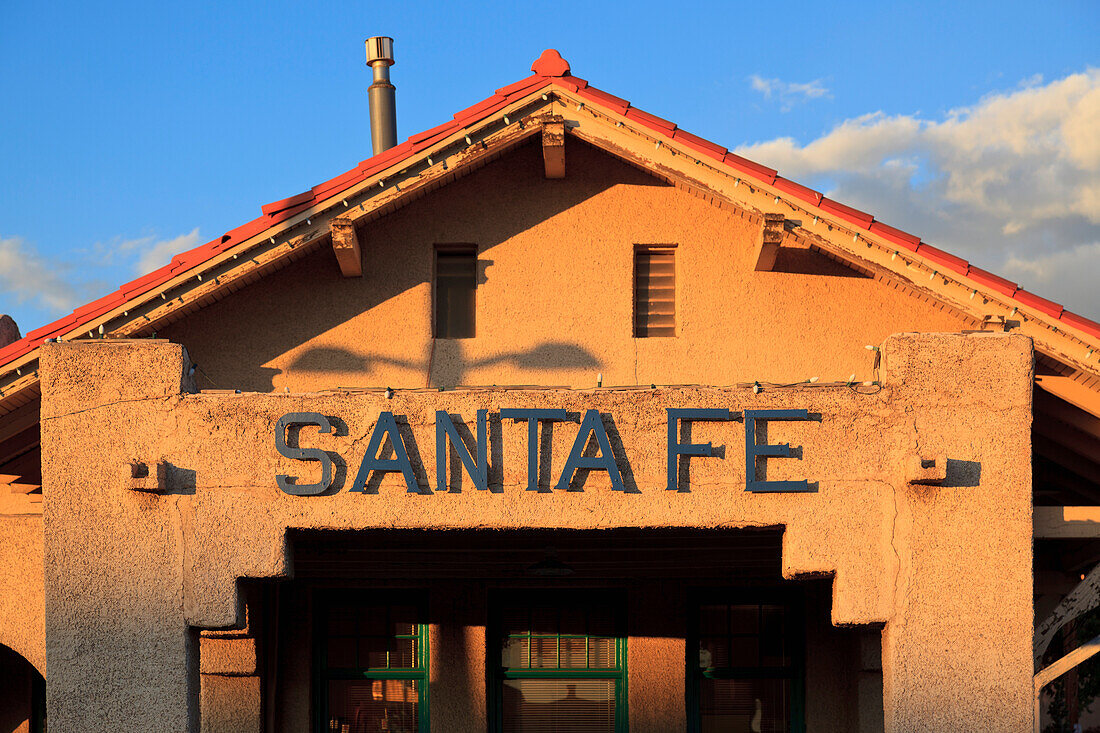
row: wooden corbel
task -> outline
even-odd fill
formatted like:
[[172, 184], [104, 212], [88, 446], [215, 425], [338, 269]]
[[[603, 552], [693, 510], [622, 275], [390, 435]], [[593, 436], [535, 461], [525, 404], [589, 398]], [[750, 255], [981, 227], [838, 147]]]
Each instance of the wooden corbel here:
[[335, 217], [330, 222], [332, 247], [343, 277], [361, 277], [363, 273], [362, 268], [362, 254], [353, 219], [342, 217]]
[[542, 126], [542, 145], [546, 179], [560, 179], [565, 177], [565, 128], [564, 119], [560, 114], [543, 117]]
[[765, 213], [759, 241], [757, 245], [757, 254], [755, 266], [755, 271], [773, 271], [779, 248], [785, 233], [784, 227], [785, 215], [778, 213]]

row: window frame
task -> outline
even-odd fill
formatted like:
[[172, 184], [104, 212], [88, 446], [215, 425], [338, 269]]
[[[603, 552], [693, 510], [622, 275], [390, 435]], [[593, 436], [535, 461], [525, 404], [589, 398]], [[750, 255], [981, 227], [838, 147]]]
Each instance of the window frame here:
[[[417, 707], [418, 733], [430, 733], [430, 639], [428, 617], [428, 600], [426, 591], [398, 589], [330, 588], [314, 590], [312, 606], [312, 660], [313, 696], [312, 703], [315, 733], [330, 733], [327, 727], [328, 709], [328, 682], [342, 680], [415, 680], [419, 682]], [[369, 599], [377, 598], [379, 594], [386, 594], [384, 603], [369, 603], [367, 605], [414, 606], [423, 622], [417, 623], [417, 668], [376, 668], [364, 667], [327, 669], [327, 643], [326, 614], [329, 608], [345, 600], [349, 594]]]
[[[676, 338], [679, 334], [677, 314], [679, 310], [679, 289], [676, 285], [678, 279], [678, 270], [677, 243], [634, 243], [632, 257], [632, 279], [631, 284], [632, 306], [632, 313], [631, 334], [633, 339], [668, 338]], [[673, 273], [672, 278], [672, 334], [640, 334], [639, 325], [639, 258], [647, 254], [667, 254], [671, 256]]]
[[[433, 246], [432, 262], [431, 319], [431, 331], [433, 339], [459, 340], [477, 338], [477, 307], [479, 247], [474, 243], [438, 243]], [[471, 325], [471, 336], [444, 336], [440, 334], [439, 311], [440, 306], [439, 285], [439, 259], [441, 254], [446, 255], [464, 254], [473, 256], [474, 263], [472, 320]]]
[[[491, 592], [489, 600], [489, 613], [486, 640], [486, 665], [488, 725], [489, 733], [504, 733], [503, 687], [506, 680], [521, 679], [607, 679], [615, 680], [615, 733], [629, 733], [629, 688], [628, 683], [626, 605], [625, 595], [604, 589], [570, 589], [536, 589], [528, 590], [502, 589]], [[505, 638], [503, 624], [503, 611], [509, 604], [552, 603], [565, 608], [571, 603], [578, 604], [591, 603], [592, 599], [611, 608], [613, 614], [616, 666], [612, 668], [529, 668], [517, 671], [504, 668], [501, 659], [502, 643]], [[609, 638], [605, 636], [584, 635], [585, 638]], [[575, 638], [580, 635], [564, 634], [568, 638]], [[561, 635], [559, 631], [559, 656]]]
[[[805, 593], [796, 588], [761, 587], [756, 588], [696, 589], [689, 592], [686, 649], [686, 691], [687, 733], [701, 733], [701, 680], [708, 679], [790, 678], [789, 733], [806, 733], [805, 709], [806, 672]], [[789, 621], [785, 640], [790, 653], [790, 663], [780, 667], [731, 667], [702, 669], [699, 665], [700, 619], [703, 605], [782, 605], [787, 612]]]

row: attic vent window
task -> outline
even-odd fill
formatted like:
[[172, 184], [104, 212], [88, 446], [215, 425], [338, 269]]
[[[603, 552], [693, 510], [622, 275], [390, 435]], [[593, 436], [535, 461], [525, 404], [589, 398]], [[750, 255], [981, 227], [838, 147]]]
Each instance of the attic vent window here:
[[639, 338], [675, 336], [675, 248], [670, 245], [653, 246], [641, 245], [635, 247], [634, 320], [634, 337]]
[[475, 245], [439, 245], [436, 250], [435, 275], [435, 338], [471, 338], [475, 336], [476, 268], [477, 253]]

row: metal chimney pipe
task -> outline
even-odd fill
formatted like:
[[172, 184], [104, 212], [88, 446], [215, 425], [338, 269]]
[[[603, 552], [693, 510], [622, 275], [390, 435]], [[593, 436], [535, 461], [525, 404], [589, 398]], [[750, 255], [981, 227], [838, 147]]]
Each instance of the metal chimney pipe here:
[[366, 40], [366, 62], [373, 70], [373, 82], [369, 88], [369, 109], [373, 154], [377, 155], [397, 144], [395, 88], [390, 82], [389, 67], [395, 63], [393, 56], [393, 39], [389, 37], [371, 37]]

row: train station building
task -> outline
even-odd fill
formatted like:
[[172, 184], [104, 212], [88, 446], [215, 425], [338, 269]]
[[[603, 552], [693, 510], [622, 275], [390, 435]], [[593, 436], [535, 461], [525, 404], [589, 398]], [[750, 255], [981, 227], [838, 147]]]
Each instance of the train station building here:
[[528, 76], [398, 145], [394, 136], [389, 39], [370, 39], [376, 153], [345, 173], [263, 208], [261, 216], [0, 350], [0, 676], [0, 730], [135, 731], [372, 733], [914, 731], [1028, 731], [1036, 725], [1039, 687], [1076, 664], [1050, 658], [1071, 623], [1094, 606], [1091, 571], [1100, 554], [1100, 324], [637, 108], [575, 76], [556, 50], [542, 53]]

